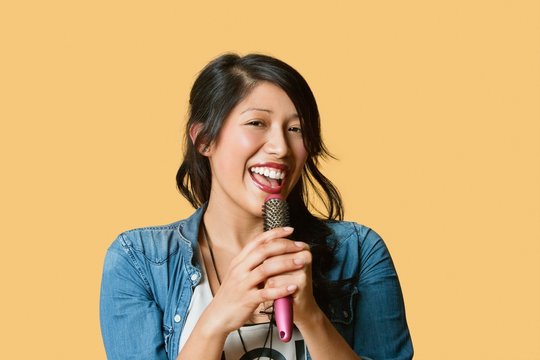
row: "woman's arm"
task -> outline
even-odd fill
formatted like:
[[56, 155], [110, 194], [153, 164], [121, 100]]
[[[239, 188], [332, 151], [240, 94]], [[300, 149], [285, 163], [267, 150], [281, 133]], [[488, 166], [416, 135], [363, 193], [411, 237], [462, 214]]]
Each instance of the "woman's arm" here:
[[413, 356], [413, 347], [407, 323], [403, 298], [398, 276], [391, 257], [386, 245], [380, 236], [374, 231], [365, 227], [361, 228], [357, 225], [357, 232], [360, 240], [358, 244], [360, 257], [360, 272], [357, 286], [359, 293], [354, 323], [355, 341], [355, 348], [361, 355], [374, 359], [410, 360]]
[[293, 295], [294, 301], [294, 322], [303, 336], [306, 345], [312, 359], [315, 360], [356, 360], [360, 359], [350, 346], [334, 327], [315, 301], [312, 288], [311, 264], [312, 260], [311, 253], [308, 253], [304, 258], [306, 266], [295, 274], [291, 274], [296, 280], [299, 288], [298, 292]]
[[[406, 321], [402, 293], [395, 269], [389, 253], [382, 239], [373, 230], [361, 231], [357, 228], [355, 234], [345, 241], [349, 242], [342, 249], [350, 259], [355, 258], [359, 265], [359, 281], [355, 285], [359, 293], [354, 309], [354, 317], [351, 324], [354, 336], [352, 344], [347, 343], [317, 304], [312, 294], [311, 279], [311, 256], [305, 257], [306, 267], [295, 272], [294, 277], [299, 289], [294, 295], [294, 322], [302, 334], [312, 359], [317, 360], [357, 359], [361, 357], [378, 360], [410, 360], [413, 355], [412, 343]], [[269, 281], [280, 285], [283, 277], [281, 276]]]
[[219, 360], [221, 356], [228, 333], [216, 326], [216, 322], [211, 320], [211, 312], [205, 311], [200, 318], [178, 356], [177, 360], [203, 359], [212, 360]]
[[307, 347], [313, 360], [334, 360], [338, 359], [343, 360], [358, 360], [360, 358], [352, 349], [349, 345], [334, 327], [324, 313], [317, 306], [317, 310], [313, 311], [311, 316], [303, 322], [295, 322], [303, 336]]
[[162, 328], [163, 314], [155, 302], [149, 288], [120, 244], [121, 234], [108, 251], [105, 258], [101, 287], [100, 300], [100, 317], [101, 329], [108, 360], [135, 359], [146, 359], [167, 360], [167, 355], [165, 349]]

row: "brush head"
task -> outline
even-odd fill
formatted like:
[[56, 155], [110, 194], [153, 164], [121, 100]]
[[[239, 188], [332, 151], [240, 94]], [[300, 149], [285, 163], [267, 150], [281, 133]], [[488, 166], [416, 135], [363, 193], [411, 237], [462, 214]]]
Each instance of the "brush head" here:
[[280, 227], [290, 226], [289, 211], [288, 205], [286, 201], [280, 196], [270, 195], [266, 199], [262, 209], [264, 230], [265, 231]]

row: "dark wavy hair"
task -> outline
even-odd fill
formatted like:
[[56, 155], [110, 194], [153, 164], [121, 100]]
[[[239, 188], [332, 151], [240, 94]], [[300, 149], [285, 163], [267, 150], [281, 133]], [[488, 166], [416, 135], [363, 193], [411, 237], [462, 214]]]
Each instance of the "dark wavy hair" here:
[[[190, 109], [185, 134], [185, 141], [183, 161], [177, 173], [176, 179], [178, 188], [183, 196], [196, 208], [209, 200], [212, 177], [208, 159], [199, 152], [200, 146], [211, 144], [217, 138], [225, 120], [235, 106], [247, 96], [253, 88], [261, 82], [269, 82], [283, 89], [293, 103], [300, 118], [304, 143], [308, 156], [301, 177], [287, 198], [290, 208], [291, 224], [295, 229], [294, 237], [310, 243], [313, 256], [313, 282], [315, 295], [320, 304], [327, 305], [328, 290], [324, 275], [332, 264], [332, 254], [333, 250], [326, 240], [330, 232], [323, 220], [341, 220], [343, 216], [342, 200], [336, 187], [317, 169], [320, 158], [331, 157], [322, 140], [318, 107], [314, 96], [307, 82], [294, 68], [282, 61], [266, 55], [250, 54], [242, 57], [236, 54], [228, 53], [213, 60], [203, 69], [195, 81], [190, 94]], [[198, 126], [198, 135], [193, 143], [189, 137], [190, 130], [194, 125]], [[313, 201], [313, 194], [324, 206], [324, 211], [318, 208]], [[317, 217], [309, 211], [309, 206], [316, 212]]]

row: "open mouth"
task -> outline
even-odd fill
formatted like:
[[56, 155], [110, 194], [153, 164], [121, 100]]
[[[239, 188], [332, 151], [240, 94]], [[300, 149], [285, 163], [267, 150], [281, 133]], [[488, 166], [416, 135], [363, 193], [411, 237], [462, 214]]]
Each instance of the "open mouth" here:
[[269, 193], [279, 193], [281, 190], [284, 177], [285, 179], [286, 174], [285, 170], [273, 167], [265, 166], [254, 166], [249, 169], [251, 177], [257, 186], [262, 190]]

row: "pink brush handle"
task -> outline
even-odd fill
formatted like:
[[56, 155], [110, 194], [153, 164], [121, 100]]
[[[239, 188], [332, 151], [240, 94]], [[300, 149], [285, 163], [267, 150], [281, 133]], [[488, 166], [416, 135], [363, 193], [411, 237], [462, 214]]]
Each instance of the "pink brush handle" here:
[[278, 329], [279, 337], [282, 342], [289, 342], [291, 338], [292, 334], [293, 315], [292, 304], [292, 300], [293, 302], [291, 295], [286, 297], [277, 299], [274, 302], [274, 313], [276, 324]]

